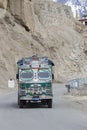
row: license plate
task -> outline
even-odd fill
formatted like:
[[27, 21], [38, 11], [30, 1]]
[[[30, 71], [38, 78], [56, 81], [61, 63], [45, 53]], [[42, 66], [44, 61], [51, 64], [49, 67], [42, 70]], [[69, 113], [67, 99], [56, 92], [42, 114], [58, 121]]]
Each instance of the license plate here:
[[37, 98], [32, 98], [32, 101], [39, 101], [41, 99]]

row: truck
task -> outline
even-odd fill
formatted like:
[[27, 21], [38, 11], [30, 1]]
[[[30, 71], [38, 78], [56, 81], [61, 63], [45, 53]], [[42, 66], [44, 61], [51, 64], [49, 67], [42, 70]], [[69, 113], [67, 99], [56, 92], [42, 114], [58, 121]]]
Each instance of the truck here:
[[49, 107], [47, 108], [52, 108], [53, 94], [52, 88], [54, 76], [53, 72], [53, 68], [54, 64], [51, 60], [46, 57], [40, 57], [36, 55], [32, 55], [34, 56], [28, 57], [23, 58], [17, 62], [17, 72], [16, 77], [18, 85], [18, 104], [19, 108], [23, 108], [27, 103], [29, 104], [33, 103], [37, 103], [41, 104], [46, 105]]

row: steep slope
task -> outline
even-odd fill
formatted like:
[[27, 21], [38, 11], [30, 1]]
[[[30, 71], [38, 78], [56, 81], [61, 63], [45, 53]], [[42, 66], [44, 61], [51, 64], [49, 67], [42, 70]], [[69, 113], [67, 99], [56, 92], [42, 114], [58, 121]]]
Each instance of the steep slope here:
[[[81, 36], [75, 29], [76, 28], [74, 19], [73, 19], [71, 10], [67, 6], [59, 4], [54, 3], [49, 0], [38, 0], [26, 1], [29, 3], [25, 4], [26, 0], [22, 0], [22, 4], [20, 0], [14, 1], [16, 0], [11, 0], [11, 3], [7, 3], [5, 6], [1, 6], [5, 9], [0, 8], [0, 74], [1, 72], [0, 79], [1, 88], [2, 86], [6, 87], [7, 85], [7, 80], [11, 78], [15, 79], [16, 69], [16, 64], [17, 60], [23, 58], [21, 57], [30, 56], [34, 54], [38, 54], [40, 56], [47, 56], [54, 61], [55, 65], [54, 69], [55, 81], [59, 81], [63, 82], [71, 78], [73, 78], [81, 76], [85, 76], [87, 71], [85, 67], [87, 64], [85, 60], [84, 47], [84, 42], [82, 37]], [[17, 6], [17, 10], [15, 4], [16, 5], [20, 4], [20, 9], [19, 6]], [[29, 14], [24, 12], [28, 11], [29, 10], [30, 10]], [[27, 8], [26, 5], [30, 5]], [[28, 21], [27, 16], [29, 19], [29, 24]], [[5, 10], [6, 7], [8, 11]]]

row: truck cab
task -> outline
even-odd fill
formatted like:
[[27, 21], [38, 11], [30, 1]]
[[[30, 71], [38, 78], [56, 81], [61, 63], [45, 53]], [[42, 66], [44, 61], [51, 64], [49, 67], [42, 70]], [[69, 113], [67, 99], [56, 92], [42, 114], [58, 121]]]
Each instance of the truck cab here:
[[19, 108], [23, 108], [23, 106], [27, 103], [38, 103], [46, 105], [48, 105], [48, 108], [52, 108], [52, 102], [53, 96], [52, 87], [52, 83], [53, 77], [54, 77], [52, 68], [54, 64], [52, 63], [54, 62], [50, 61], [47, 57], [43, 57], [33, 56], [32, 57], [24, 58], [21, 60], [17, 62], [18, 69], [17, 74], [18, 88], [18, 102]]

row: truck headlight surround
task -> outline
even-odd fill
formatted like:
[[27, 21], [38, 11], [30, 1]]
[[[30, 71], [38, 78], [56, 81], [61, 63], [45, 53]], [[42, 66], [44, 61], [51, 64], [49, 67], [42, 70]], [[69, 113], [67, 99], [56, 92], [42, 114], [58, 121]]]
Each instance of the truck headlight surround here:
[[49, 94], [53, 93], [52, 92], [52, 89], [46, 89], [46, 93]]
[[24, 89], [20, 88], [19, 91], [19, 95], [26, 95], [26, 90], [23, 88]]

